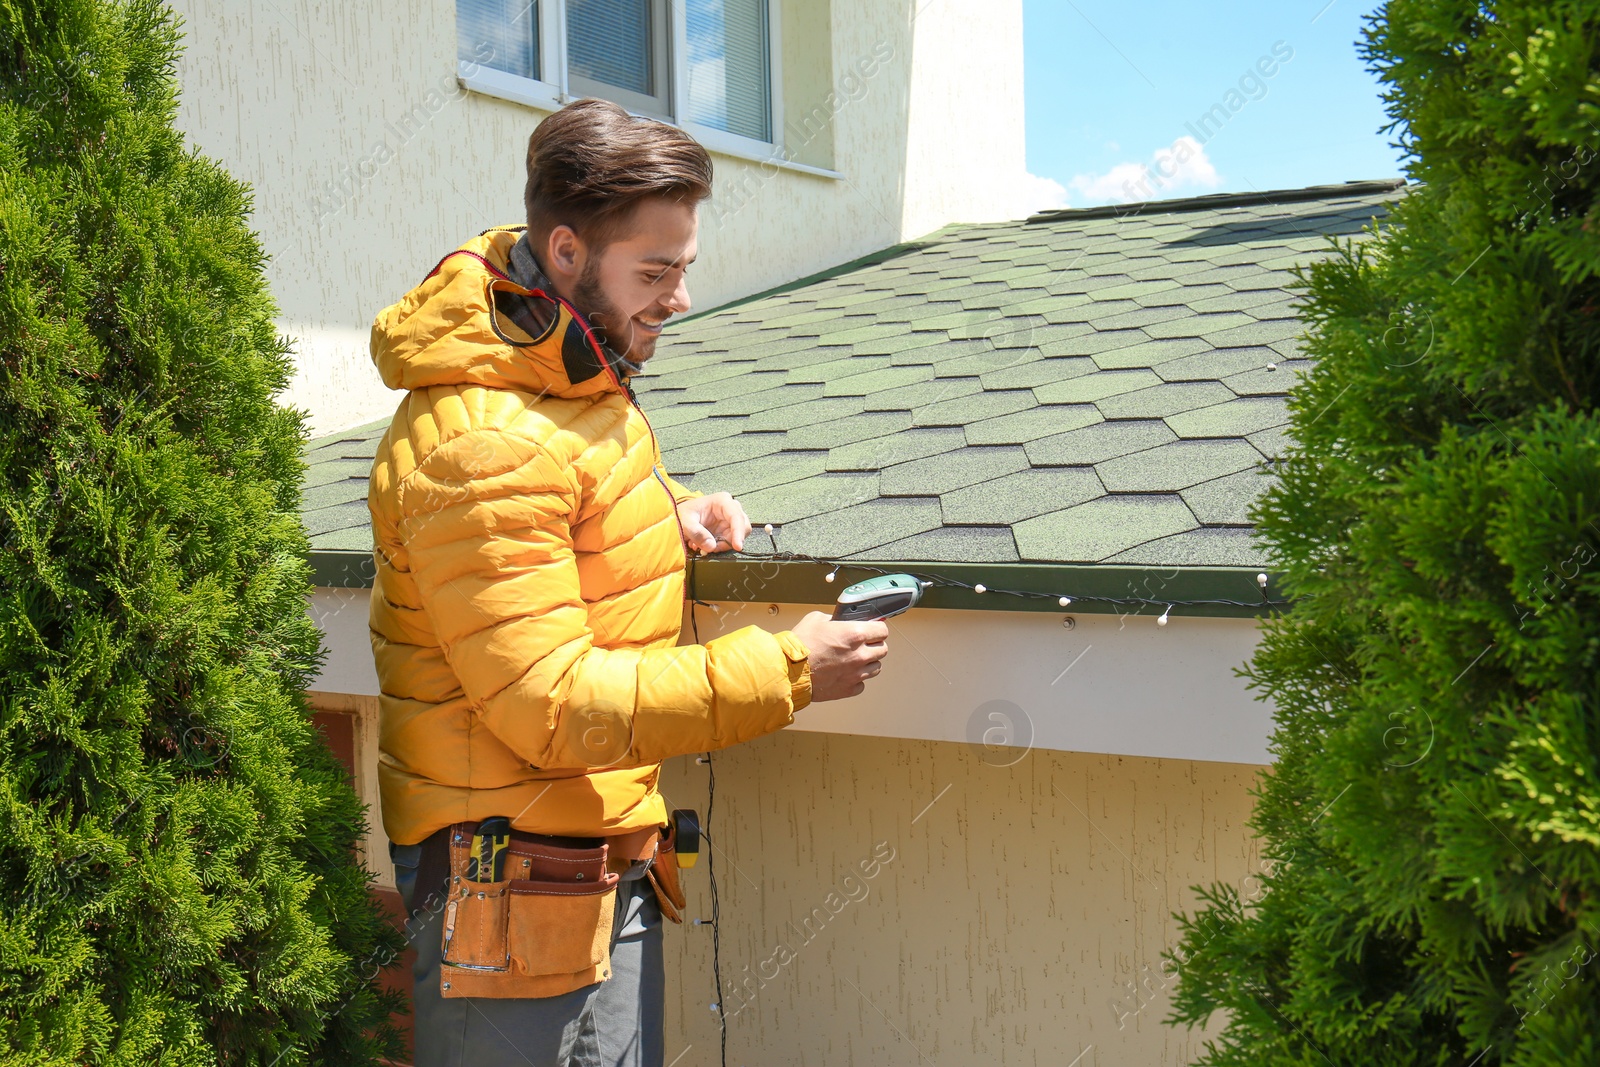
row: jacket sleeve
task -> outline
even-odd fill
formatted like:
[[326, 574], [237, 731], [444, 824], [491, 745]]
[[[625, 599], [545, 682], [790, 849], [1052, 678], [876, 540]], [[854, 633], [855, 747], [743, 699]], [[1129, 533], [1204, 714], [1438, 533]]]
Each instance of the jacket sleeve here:
[[496, 431], [474, 429], [435, 448], [407, 481], [400, 496], [400, 536], [421, 601], [449, 665], [482, 724], [534, 767], [579, 769], [652, 764], [671, 756], [731, 746], [783, 728], [811, 700], [807, 649], [789, 631], [773, 634], [751, 625], [702, 645], [649, 649], [595, 647], [579, 585], [579, 575], [569, 525], [578, 496], [567, 471], [537, 445]]
[[689, 500], [704, 496], [703, 492], [695, 491], [683, 486], [668, 474], [664, 466], [658, 462], [658, 469], [676, 504], [681, 504]]

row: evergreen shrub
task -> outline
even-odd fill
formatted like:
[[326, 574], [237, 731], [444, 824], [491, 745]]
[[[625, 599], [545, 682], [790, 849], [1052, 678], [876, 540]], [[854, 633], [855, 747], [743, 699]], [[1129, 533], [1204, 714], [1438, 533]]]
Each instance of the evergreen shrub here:
[[1245, 676], [1277, 708], [1273, 769], [1260, 779], [1253, 825], [1264, 841], [1262, 892], [1212, 885], [1166, 965], [1178, 975], [1172, 1022], [1194, 1025], [1223, 1010], [1225, 1021], [1200, 1062], [1209, 1065], [1571, 1065], [1600, 1063], [1600, 589], [1600, 206], [1600, 4], [1590, 0], [1388, 0], [1364, 30], [1363, 56], [1377, 73], [1414, 185], [1367, 242], [1348, 242], [1303, 275], [1307, 350], [1317, 363], [1290, 398], [1293, 443], [1254, 516], [1297, 605], [1269, 622]]
[[362, 1064], [399, 1050], [389, 1016], [398, 1004], [373, 981], [401, 944], [368, 894], [369, 878], [352, 852], [365, 818], [345, 774], [312, 724], [304, 691], [326, 656], [308, 611], [308, 540], [298, 517], [305, 415], [272, 401], [292, 372], [287, 346], [277, 335], [247, 188], [186, 146], [174, 127], [179, 30], [171, 13], [153, 0], [0, 0], [0, 1059], [7, 1063]]

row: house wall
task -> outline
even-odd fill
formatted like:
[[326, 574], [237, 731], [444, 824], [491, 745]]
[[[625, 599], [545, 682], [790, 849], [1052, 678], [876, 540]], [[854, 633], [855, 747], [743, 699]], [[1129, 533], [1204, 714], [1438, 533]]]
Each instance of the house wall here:
[[[280, 327], [297, 341], [297, 373], [281, 400], [309, 411], [312, 434], [331, 432], [391, 414], [398, 399], [378, 381], [366, 348], [373, 315], [418, 281], [444, 253], [486, 227], [520, 219], [526, 137], [546, 112], [465, 90], [456, 81], [456, 35], [452, 0], [297, 0], [258, 5], [174, 0], [187, 34], [178, 122], [194, 144], [255, 188], [253, 221], [271, 258], [267, 274], [280, 308]], [[702, 254], [691, 275], [691, 293], [698, 308], [712, 307], [837, 264], [953, 221], [985, 221], [1013, 213], [1006, 191], [1023, 166], [1020, 0], [951, 0], [909, 6], [902, 0], [779, 0], [783, 122], [793, 160], [837, 172], [832, 178], [716, 153], [716, 194], [703, 213]]]
[[[1249, 620], [1102, 615], [1053, 613], [964, 612], [919, 609], [893, 622], [886, 668], [861, 697], [809, 706], [788, 730], [713, 755], [717, 799], [710, 826], [721, 907], [721, 959], [731, 1061], [769, 1065], [835, 1063], [996, 1063], [1092, 1067], [1188, 1063], [1204, 1035], [1163, 1027], [1171, 990], [1160, 956], [1178, 942], [1172, 912], [1194, 907], [1193, 886], [1223, 881], [1250, 895], [1261, 865], [1249, 828], [1250, 786], [1266, 759], [1267, 710], [1232, 672], [1255, 645], [1255, 624]], [[356, 713], [357, 785], [374, 815], [366, 854], [381, 886], [394, 884], [376, 811], [376, 682], [366, 632], [368, 590], [319, 589], [310, 606], [331, 650], [312, 697], [315, 707]], [[688, 924], [668, 927], [668, 1062], [711, 1062], [717, 1038], [709, 927]], [[696, 612], [701, 641], [752, 623], [774, 630], [794, 625], [805, 606], [725, 603]], [[661, 785], [669, 806], [709, 811], [709, 769], [685, 756], [666, 763]], [[711, 916], [705, 851], [686, 879], [690, 919]], [[982, 676], [957, 669], [983, 663]]]
[[[997, 2], [976, 7], [948, 0], [910, 0], [914, 10], [914, 44], [904, 168], [907, 191], [903, 208], [902, 231], [906, 237], [921, 236], [953, 221], [977, 222], [1023, 218], [1038, 205], [1018, 200], [1007, 179], [1021, 179], [1026, 172], [1023, 93], [1022, 5]], [[983, 46], [975, 53], [971, 46], [975, 29], [982, 33]], [[971, 16], [981, 9], [981, 30]]]
[[[1173, 911], [1195, 909], [1194, 884], [1229, 883], [1247, 897], [1257, 891], [1261, 863], [1248, 827], [1252, 766], [1034, 750], [1003, 766], [982, 746], [787, 730], [713, 755], [717, 800], [710, 825], [720, 908], [720, 956], [730, 1064], [793, 1065], [844, 1064], [984, 1064], [1041, 1067], [1149, 1067], [1192, 1063], [1206, 1034], [1164, 1026], [1174, 982], [1163, 975], [1162, 954], [1179, 943]], [[667, 927], [667, 1063], [718, 1063], [711, 928], [687, 923]], [[666, 764], [662, 786], [670, 805], [707, 811], [708, 769], [682, 757]], [[685, 879], [689, 920], [712, 915], [705, 847]]]

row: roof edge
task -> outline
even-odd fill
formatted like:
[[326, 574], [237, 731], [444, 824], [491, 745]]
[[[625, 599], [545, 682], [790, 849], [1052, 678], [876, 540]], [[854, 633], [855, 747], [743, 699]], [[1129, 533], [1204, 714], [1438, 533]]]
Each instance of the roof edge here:
[[1036, 213], [1025, 220], [1028, 224], [1057, 221], [1086, 220], [1137, 215], [1175, 213], [1235, 206], [1248, 206], [1327, 199], [1343, 196], [1374, 195], [1407, 187], [1406, 178], [1354, 181], [1338, 184], [1259, 192], [1210, 194], [1194, 197], [1157, 200], [1084, 208], [1069, 208]]
[[[1257, 581], [1261, 567], [1176, 567], [1043, 563], [963, 563], [865, 560], [827, 563], [729, 555], [691, 560], [688, 581], [693, 598], [704, 601], [785, 603], [814, 605], [831, 603], [846, 585], [882, 573], [905, 572], [936, 583], [925, 590], [920, 606], [943, 609], [1137, 615], [1174, 615], [1228, 618], [1261, 617], [1288, 607], [1278, 590], [1277, 576], [1267, 571], [1271, 603]], [[986, 585], [983, 593], [939, 583], [952, 581], [965, 586]], [[1235, 601], [1237, 603], [1175, 604], [1171, 601]], [[1073, 598], [1068, 609], [1059, 605], [1060, 596]], [[825, 576], [837, 573], [831, 584]]]
[[311, 584], [318, 588], [371, 588], [375, 583], [375, 563], [373, 553], [352, 550], [312, 549], [308, 555], [311, 569]]
[[[1092, 564], [841, 561], [838, 566], [808, 561], [790, 561], [735, 555], [692, 559], [687, 574], [689, 594], [699, 601], [817, 605], [832, 602], [844, 586], [879, 573], [904, 571], [925, 579], [987, 585], [984, 593], [937, 584], [927, 589], [920, 606], [945, 609], [1157, 615], [1167, 610], [1178, 616], [1232, 618], [1264, 617], [1276, 607], [1286, 611], [1275, 573], [1267, 571], [1270, 602], [1258, 583], [1259, 567], [1165, 567]], [[309, 554], [314, 587], [345, 589], [371, 588], [375, 577], [373, 553], [348, 550], [314, 550]], [[1174, 604], [1168, 609], [1169, 601], [1235, 601], [1239, 604]], [[1149, 603], [1109, 604], [1091, 597]], [[1058, 603], [1060, 595], [1075, 598], [1067, 610]], [[837, 578], [830, 584], [824, 576], [837, 570]], [[1022, 596], [1005, 590], [1024, 591], [1038, 595]]]

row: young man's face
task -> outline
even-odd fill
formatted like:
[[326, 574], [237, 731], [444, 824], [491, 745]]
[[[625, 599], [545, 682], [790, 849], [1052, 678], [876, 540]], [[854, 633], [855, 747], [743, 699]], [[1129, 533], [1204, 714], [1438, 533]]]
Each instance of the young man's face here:
[[658, 198], [641, 201], [626, 225], [626, 236], [613, 241], [596, 256], [586, 255], [570, 298], [616, 353], [641, 364], [652, 356], [663, 325], [671, 315], [686, 313], [691, 305], [684, 275], [697, 254], [698, 211], [695, 205]]

